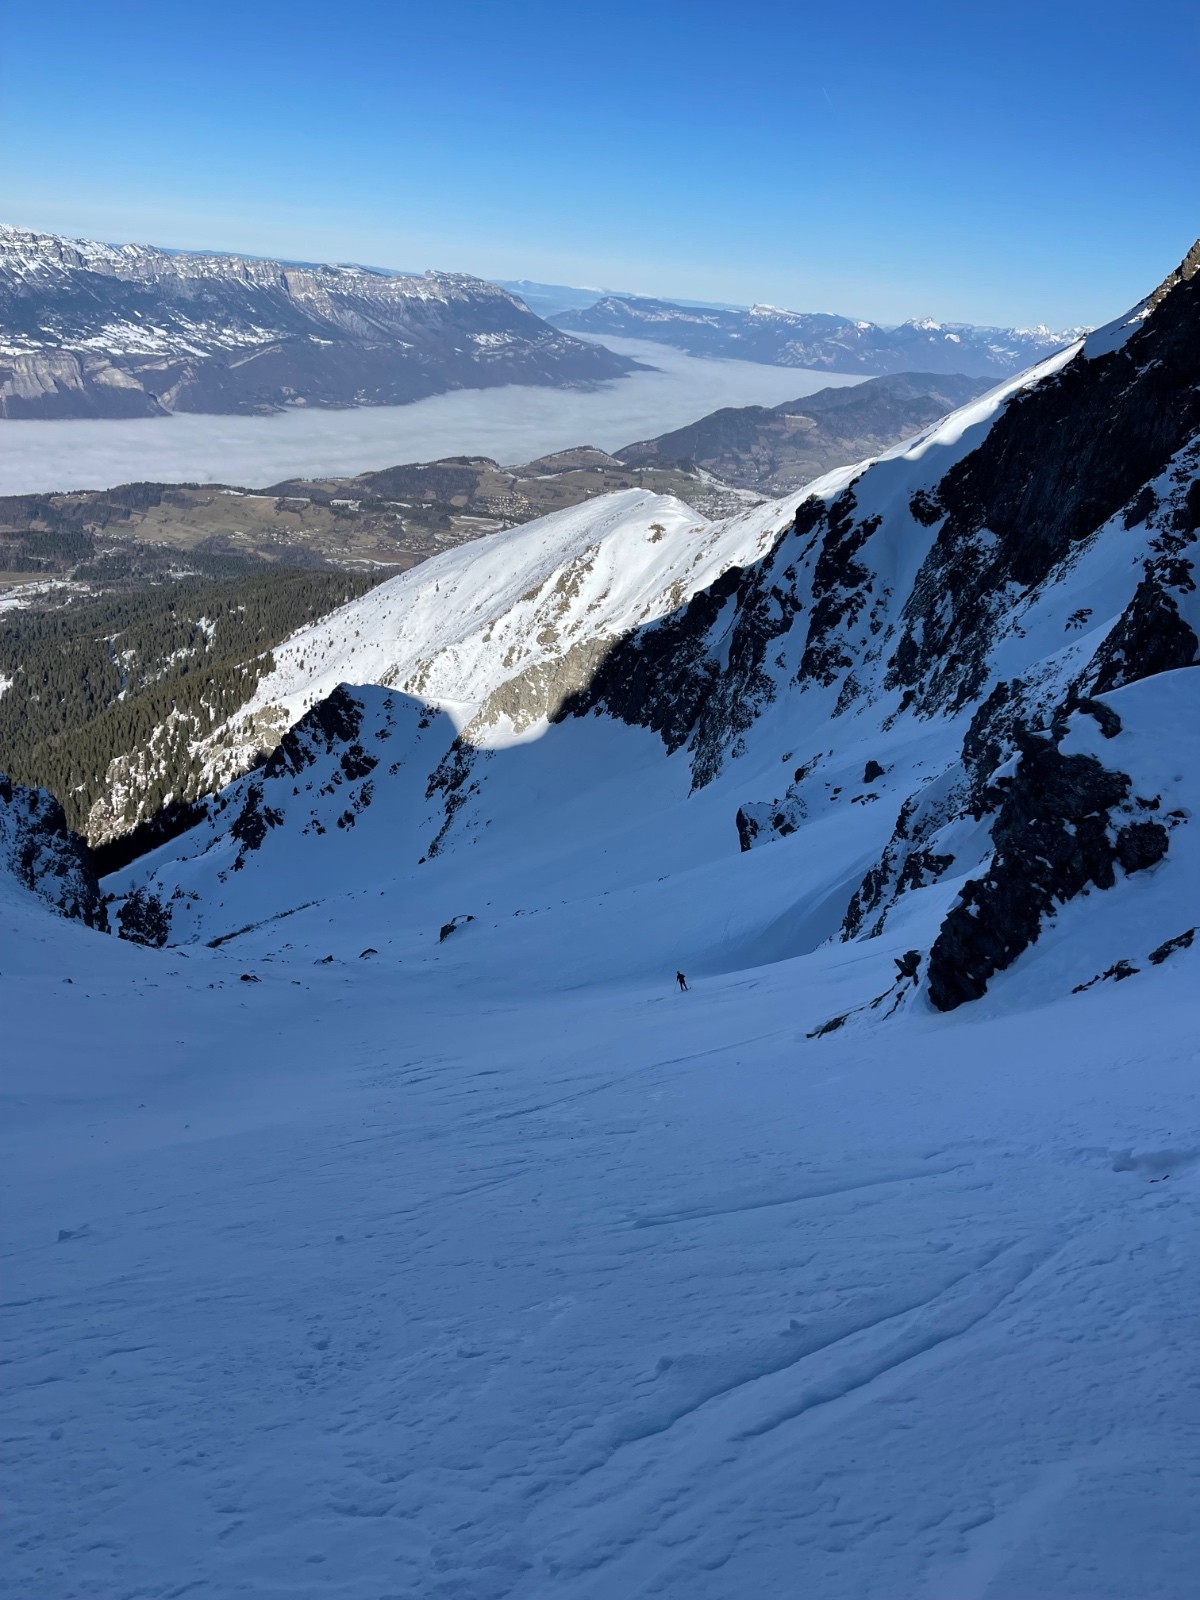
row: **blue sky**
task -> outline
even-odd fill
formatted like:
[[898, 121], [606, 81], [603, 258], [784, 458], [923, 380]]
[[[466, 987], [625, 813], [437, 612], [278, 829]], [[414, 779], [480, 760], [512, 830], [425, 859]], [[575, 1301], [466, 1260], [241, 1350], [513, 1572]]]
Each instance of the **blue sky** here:
[[781, 304], [895, 321], [919, 314], [982, 322], [1095, 323], [1119, 312], [1175, 264], [1200, 229], [1200, 5], [1006, 0], [1006, 4], [730, 3], [499, 4], [190, 0], [154, 4], [50, 0], [4, 7], [0, 30], [0, 217], [20, 224], [105, 238], [614, 286], [647, 293]]

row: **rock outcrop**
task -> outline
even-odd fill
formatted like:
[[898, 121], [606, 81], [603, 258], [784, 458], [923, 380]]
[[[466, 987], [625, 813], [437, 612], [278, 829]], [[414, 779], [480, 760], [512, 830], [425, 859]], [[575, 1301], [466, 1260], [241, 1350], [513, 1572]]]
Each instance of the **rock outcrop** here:
[[5, 872], [63, 916], [79, 920], [96, 929], [107, 932], [108, 920], [92, 857], [86, 843], [67, 828], [61, 805], [47, 791], [20, 786], [0, 773], [0, 872]]
[[984, 995], [990, 979], [1037, 940], [1045, 919], [1089, 887], [1112, 889], [1118, 866], [1126, 875], [1151, 867], [1168, 851], [1169, 835], [1162, 823], [1128, 814], [1124, 809], [1132, 789], [1129, 775], [1106, 768], [1091, 754], [1062, 754], [1056, 736], [1042, 737], [1018, 729], [1019, 758], [1012, 776], [997, 780], [1004, 785], [991, 835], [995, 853], [981, 877], [968, 879], [943, 922], [929, 953], [927, 980], [929, 999], [942, 1012]]

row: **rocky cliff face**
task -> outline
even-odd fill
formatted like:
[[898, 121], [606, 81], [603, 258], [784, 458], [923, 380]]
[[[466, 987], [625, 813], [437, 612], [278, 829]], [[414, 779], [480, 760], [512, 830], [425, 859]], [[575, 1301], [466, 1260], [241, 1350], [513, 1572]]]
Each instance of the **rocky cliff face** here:
[[298, 405], [400, 404], [454, 388], [518, 383], [583, 386], [622, 375], [633, 363], [547, 326], [512, 295], [479, 279], [457, 274], [391, 275], [355, 267], [307, 266], [75, 241], [0, 225], [0, 417], [150, 416], [174, 411], [263, 412]]
[[[286, 753], [224, 796], [225, 811], [122, 882], [176, 906], [174, 940], [213, 928], [205, 896], [230, 920], [265, 899], [280, 906], [297, 859], [360, 876], [373, 848], [403, 857], [413, 885], [475, 883], [525, 860], [535, 898], [553, 861], [565, 895], [578, 880], [619, 881], [628, 861], [720, 865], [718, 897], [734, 892], [731, 862], [750, 857], [745, 880], [777, 907], [754, 949], [795, 956], [826, 940], [877, 942], [902, 965], [893, 1002], [947, 1009], [985, 995], [1004, 973], [1068, 939], [1063, 970], [1084, 959], [1084, 929], [1143, 929], [1147, 949], [1171, 941], [1197, 869], [1190, 819], [1200, 796], [1195, 546], [1200, 518], [1200, 283], [1191, 259], [1135, 314], [961, 410], [869, 466], [828, 475], [800, 497], [712, 524], [652, 496], [615, 496], [434, 561], [296, 636], [250, 715], [292, 720], [320, 702], [321, 743], [311, 770]], [[395, 691], [337, 690], [358, 678]], [[1101, 943], [1100, 969], [1127, 955]], [[345, 695], [363, 709], [344, 728]]]
[[61, 806], [46, 791], [22, 787], [0, 773], [0, 874], [6, 874], [66, 917], [78, 919], [90, 927], [106, 932], [108, 920], [91, 855], [84, 841], [67, 829]]

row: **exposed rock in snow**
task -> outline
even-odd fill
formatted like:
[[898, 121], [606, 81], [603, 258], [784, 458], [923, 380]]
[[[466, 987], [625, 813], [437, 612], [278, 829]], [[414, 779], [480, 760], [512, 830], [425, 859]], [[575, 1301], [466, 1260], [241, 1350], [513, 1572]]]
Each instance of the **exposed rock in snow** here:
[[44, 791], [17, 785], [0, 773], [0, 877], [6, 874], [66, 917], [78, 919], [94, 929], [107, 930], [108, 921], [92, 858], [84, 841], [68, 830], [60, 803]]
[[[748, 518], [702, 525], [672, 504], [627, 497], [531, 526], [387, 586], [281, 649], [266, 715], [293, 727], [269, 758], [214, 797], [198, 825], [105, 882], [153, 951], [69, 925], [14, 886], [0, 921], [5, 1086], [5, 1396], [14, 1582], [27, 1599], [168, 1592], [185, 1572], [202, 1591], [576, 1600], [816, 1595], [1180, 1600], [1200, 1569], [1196, 1013], [1200, 873], [1195, 454], [1171, 420], [1188, 396], [1148, 377], [1158, 316], [1197, 302], [1184, 278], [1085, 381], [1064, 355], [874, 463]], [[1057, 373], [1092, 418], [1076, 443], [1094, 461], [1095, 382], [1121, 407], [1139, 383], [1140, 484], [1103, 467], [1092, 499], [1020, 415], [1035, 403], [1072, 432]], [[1194, 387], [1200, 338], [1179, 348]]]
[[[302, 840], [314, 861], [352, 830], [404, 851], [407, 871], [453, 872], [464, 848], [483, 870], [519, 854], [512, 835], [534, 814], [568, 830], [556, 852], [616, 851], [601, 841], [636, 828], [639, 851], [675, 856], [675, 839], [749, 858], [774, 841], [780, 892], [791, 883], [790, 954], [832, 937], [865, 940], [920, 923], [934, 956], [921, 986], [940, 1007], [983, 992], [1081, 892], [1144, 874], [1165, 853], [1190, 776], [1155, 784], [1120, 749], [1069, 759], [1061, 740], [1082, 721], [1105, 743], [1123, 717], [1112, 701], [1148, 680], [1152, 698], [1132, 700], [1134, 722], [1196, 656], [1192, 567], [1200, 470], [1199, 279], [1183, 274], [1126, 343], [1101, 359], [1066, 350], [871, 463], [817, 480], [805, 495], [710, 524], [674, 502], [630, 491], [443, 556], [358, 600], [288, 641], [240, 724], [221, 729], [210, 759], [244, 763], [266, 724], [282, 728], [316, 706], [265, 767], [234, 785], [206, 824], [125, 877], [174, 907], [172, 940], [201, 937], [251, 913], [253, 895], [231, 892], [228, 870], [273, 882]], [[592, 816], [586, 774], [602, 748], [607, 811]], [[813, 849], [824, 854], [820, 888], [806, 865]], [[393, 694], [338, 687], [372, 680]], [[649, 791], [644, 762], [660, 751]], [[1161, 794], [1164, 816], [1142, 814]]]
[[998, 777], [1003, 789], [991, 832], [994, 854], [984, 877], [965, 881], [929, 952], [928, 996], [940, 1011], [983, 996], [992, 975], [1006, 968], [1038, 938], [1043, 922], [1060, 906], [1088, 888], [1112, 889], [1118, 864], [1127, 874], [1152, 866], [1167, 852], [1169, 837], [1162, 823], [1138, 816], [1138, 810], [1158, 810], [1162, 800], [1156, 795], [1129, 806], [1131, 780], [1127, 774], [1105, 768], [1092, 754], [1063, 755], [1055, 741], [1017, 732], [1019, 757], [1011, 777]]

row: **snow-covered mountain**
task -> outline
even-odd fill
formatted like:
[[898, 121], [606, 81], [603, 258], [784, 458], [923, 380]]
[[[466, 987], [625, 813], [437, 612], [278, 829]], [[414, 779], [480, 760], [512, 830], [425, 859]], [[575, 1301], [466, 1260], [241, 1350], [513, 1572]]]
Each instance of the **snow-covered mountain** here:
[[[1195, 700], [1196, 609], [1189, 556], [1200, 515], [1195, 254], [1145, 314], [1059, 354], [866, 467], [832, 473], [803, 495], [712, 524], [672, 501], [629, 491], [449, 554], [384, 586], [292, 637], [244, 714], [216, 734], [208, 758], [232, 772], [303, 717], [265, 766], [224, 793], [205, 824], [127, 875], [170, 941], [222, 937], [243, 922], [294, 910], [298, 893], [387, 879], [404, 903], [478, 900], [485, 881], [494, 907], [602, 884], [670, 861], [761, 882], [738, 855], [769, 855], [770, 890], [751, 915], [776, 929], [763, 951], [797, 957], [831, 940], [900, 939], [921, 949], [921, 989], [942, 1009], [978, 996], [1055, 922], [1056, 906], [1104, 887], [1128, 929], [1147, 906], [1143, 943], [1179, 934], [1175, 858], [1187, 865], [1193, 751], [1169, 779], [1160, 769], [1156, 740]], [[728, 887], [691, 915], [690, 963], [712, 962]], [[529, 820], [558, 865], [543, 883]], [[664, 890], [656, 913], [674, 925], [681, 912]], [[653, 959], [641, 939], [627, 940], [631, 962]]]
[[5, 1367], [10, 1567], [22, 1595], [196, 1592], [549, 1600], [822, 1596], [824, 1600], [1180, 1600], [1198, 1570], [1200, 1097], [1195, 1072], [1200, 779], [1195, 551], [1200, 515], [1200, 248], [1136, 311], [882, 456], [745, 516], [707, 524], [668, 500], [622, 494], [435, 559], [285, 644], [256, 711], [263, 728], [299, 716], [263, 763], [225, 788], [199, 826], [105, 882], [123, 940], [100, 938], [24, 898], [0, 924], [5, 1057]]
[[461, 274], [394, 275], [354, 266], [302, 266], [254, 258], [174, 252], [138, 245], [108, 245], [0, 225], [0, 418], [155, 415], [173, 411], [260, 412], [295, 405], [339, 406], [402, 403], [455, 388], [479, 388], [511, 383], [584, 386], [623, 375], [633, 364], [600, 347], [578, 341], [540, 321], [518, 298], [493, 284]]
[[1028, 328], [996, 328], [915, 318], [894, 328], [824, 313], [801, 313], [761, 304], [746, 310], [689, 306], [659, 300], [609, 295], [591, 305], [557, 312], [550, 320], [562, 328], [601, 337], [640, 338], [675, 346], [693, 355], [744, 359], [768, 364], [847, 373], [893, 374], [910, 371], [992, 377], [1016, 373], [1080, 337], [1086, 329], [1056, 331], [1043, 326]]

